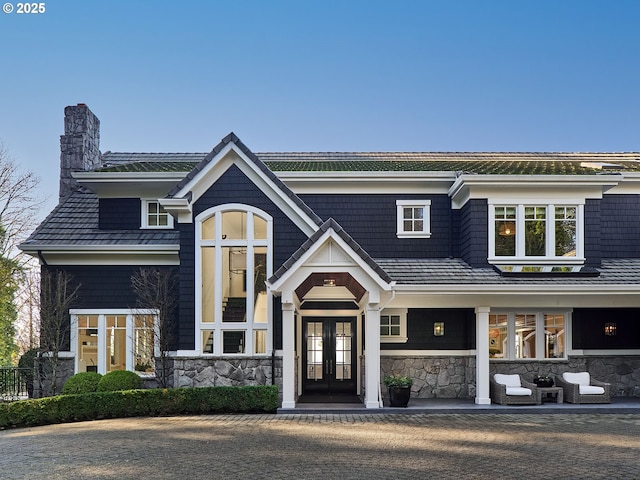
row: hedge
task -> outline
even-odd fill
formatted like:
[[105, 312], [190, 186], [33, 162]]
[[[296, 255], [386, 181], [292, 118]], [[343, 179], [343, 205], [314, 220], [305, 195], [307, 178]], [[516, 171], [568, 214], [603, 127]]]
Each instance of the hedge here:
[[189, 414], [240, 413], [274, 413], [278, 406], [278, 388], [274, 386], [246, 386], [242, 387], [214, 387], [135, 390], [66, 395], [0, 404], [0, 429], [21, 427], [90, 420], [139, 416], [161, 416]]
[[66, 395], [71, 394], [80, 394], [89, 393], [97, 391], [98, 385], [102, 377], [101, 373], [93, 372], [81, 372], [71, 376], [65, 383], [62, 390], [62, 394]]
[[104, 391], [119, 391], [139, 389], [142, 387], [142, 379], [137, 373], [125, 370], [117, 370], [105, 374], [99, 381], [96, 391], [106, 392]]

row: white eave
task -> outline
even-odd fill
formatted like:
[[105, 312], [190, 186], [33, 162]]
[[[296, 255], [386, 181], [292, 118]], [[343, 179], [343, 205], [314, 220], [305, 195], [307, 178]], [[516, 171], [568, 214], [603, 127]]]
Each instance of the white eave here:
[[493, 293], [503, 295], [551, 295], [590, 295], [598, 294], [602, 295], [623, 294], [640, 294], [640, 284], [593, 284], [573, 284], [569, 285], [555, 284], [532, 284], [515, 285], [501, 284], [469, 284], [465, 285], [455, 284], [421, 285], [396, 285], [395, 289], [398, 293], [407, 294], [416, 293], [425, 294], [429, 293], [441, 295], [452, 295], [476, 293], [481, 294]]
[[99, 197], [118, 197], [134, 195], [140, 198], [154, 198], [166, 195], [175, 185], [183, 179], [187, 172], [73, 172], [72, 174], [79, 184], [88, 188]]
[[275, 174], [290, 188], [297, 194], [326, 193], [403, 193], [446, 194], [456, 178], [456, 172], [428, 172], [366, 171], [320, 171], [308, 172], [276, 171]]
[[51, 253], [67, 253], [71, 252], [94, 253], [109, 253], [113, 252], [142, 254], [147, 253], [177, 253], [180, 249], [178, 244], [173, 245], [159, 244], [141, 244], [123, 245], [119, 244], [113, 245], [77, 245], [23, 244], [17, 247], [25, 253], [36, 254], [40, 252]]
[[619, 185], [623, 179], [623, 175], [617, 174], [605, 175], [496, 175], [462, 174], [455, 181], [449, 190], [453, 208], [461, 208], [468, 200], [476, 198], [490, 198], [499, 193], [506, 194], [510, 191], [517, 193], [518, 197], [523, 198], [529, 195], [541, 195], [545, 197], [552, 197], [557, 192], [590, 198], [601, 198], [604, 192]]

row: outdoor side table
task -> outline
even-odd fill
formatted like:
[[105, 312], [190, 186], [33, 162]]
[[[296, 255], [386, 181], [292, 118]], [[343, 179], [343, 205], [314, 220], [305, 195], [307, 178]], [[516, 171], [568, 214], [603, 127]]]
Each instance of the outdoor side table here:
[[542, 401], [543, 395], [549, 394], [553, 394], [555, 397], [556, 403], [563, 403], [563, 389], [560, 387], [537, 387], [537, 403], [541, 405]]

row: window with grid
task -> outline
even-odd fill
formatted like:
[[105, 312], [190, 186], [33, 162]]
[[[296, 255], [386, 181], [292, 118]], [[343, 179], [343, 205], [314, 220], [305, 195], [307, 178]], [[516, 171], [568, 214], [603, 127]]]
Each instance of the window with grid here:
[[397, 236], [402, 237], [415, 238], [424, 237], [428, 238], [430, 235], [430, 200], [399, 200], [396, 202], [397, 210]]

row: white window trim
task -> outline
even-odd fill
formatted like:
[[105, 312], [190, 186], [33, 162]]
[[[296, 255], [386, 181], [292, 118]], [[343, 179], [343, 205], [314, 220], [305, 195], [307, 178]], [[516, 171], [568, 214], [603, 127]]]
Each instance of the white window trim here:
[[149, 225], [148, 221], [149, 207], [149, 203], [156, 203], [158, 206], [158, 208], [163, 208], [158, 199], [141, 199], [142, 204], [141, 213], [141, 228], [144, 229], [162, 229], [162, 230], [174, 228], [174, 219], [172, 215], [167, 212], [167, 218], [168, 218], [166, 226], [153, 225]]
[[[558, 202], [554, 203], [540, 202], [521, 203], [500, 201], [495, 203], [489, 203], [488, 208], [489, 219], [488, 224], [488, 262], [492, 264], [519, 264], [523, 265], [538, 264], [571, 265], [584, 264], [585, 260], [584, 253], [584, 203], [568, 202]], [[546, 249], [548, 253], [553, 252], [553, 255], [537, 256], [525, 256], [524, 252], [525, 246], [524, 234], [516, 237], [516, 256], [495, 256], [495, 207], [516, 206], [516, 232], [524, 232], [524, 213], [525, 207], [538, 206], [546, 208]], [[573, 257], [555, 256], [555, 206], [565, 206], [576, 207], [576, 255]]]
[[[422, 200], [396, 200], [397, 214], [397, 238], [430, 238], [431, 234], [430, 227], [430, 212], [431, 200], [420, 199]], [[421, 232], [415, 231], [405, 231], [403, 224], [403, 209], [408, 207], [415, 208], [423, 208], [424, 217], [423, 220], [423, 229]]]
[[571, 335], [572, 313], [572, 309], [548, 309], [540, 310], [519, 309], [515, 310], [491, 310], [490, 315], [507, 315], [507, 338], [511, 339], [515, 338], [515, 315], [536, 315], [536, 352], [544, 352], [544, 335], [537, 334], [544, 331], [544, 315], [549, 314], [564, 315], [565, 320], [564, 333], [565, 340], [563, 357], [551, 358], [540, 357], [530, 358], [516, 358], [515, 346], [512, 341], [507, 341], [507, 350], [504, 358], [492, 358], [491, 361], [530, 362], [538, 362], [543, 361], [548, 362], [567, 361], [568, 356], [573, 353], [569, 351], [572, 344], [572, 339]]
[[[195, 219], [195, 308], [196, 317], [195, 348], [197, 354], [209, 357], [264, 357], [269, 356], [272, 349], [272, 310], [273, 300], [269, 290], [267, 290], [267, 322], [254, 322], [253, 315], [253, 302], [247, 302], [247, 322], [222, 322], [222, 270], [216, 268], [214, 282], [214, 322], [203, 322], [202, 301], [202, 246], [215, 247], [215, 265], [222, 265], [222, 247], [229, 246], [243, 246], [247, 248], [247, 256], [248, 262], [253, 261], [253, 247], [266, 247], [268, 252], [267, 259], [267, 279], [273, 274], [273, 218], [265, 212], [252, 206], [243, 204], [224, 204], [206, 210], [198, 215]], [[260, 239], [232, 240], [222, 239], [217, 237], [213, 240], [202, 240], [202, 223], [215, 215], [215, 232], [222, 232], [222, 215], [217, 215], [229, 211], [241, 211], [247, 213], [248, 231], [253, 232], [253, 215], [258, 216], [267, 222], [267, 240]], [[245, 344], [244, 353], [232, 354], [223, 354], [223, 345], [222, 332], [227, 330], [234, 331], [245, 331]], [[266, 352], [262, 354], [252, 353], [254, 349], [254, 330], [267, 330], [267, 341]], [[213, 353], [203, 352], [202, 335], [203, 330], [212, 330], [214, 342]], [[252, 292], [247, 291], [247, 296], [252, 296]]]
[[126, 371], [135, 371], [133, 344], [134, 332], [134, 315], [154, 315], [154, 357], [160, 357], [160, 351], [159, 324], [157, 311], [151, 310], [111, 309], [70, 309], [70, 352], [74, 358], [74, 372], [78, 374], [79, 364], [79, 353], [77, 349], [78, 316], [87, 315], [93, 315], [98, 316], [98, 338], [100, 343], [97, 350], [103, 354], [98, 353], [98, 373], [105, 375], [107, 370], [106, 359], [106, 316], [112, 315], [117, 316], [126, 316], [126, 349], [127, 353], [126, 362]]
[[400, 317], [400, 334], [396, 336], [394, 335], [380, 335], [380, 343], [405, 343], [408, 341], [407, 332], [407, 319], [408, 309], [385, 309], [380, 312], [380, 316], [390, 316], [394, 315]]

